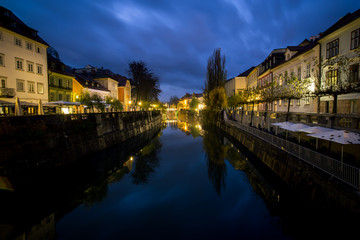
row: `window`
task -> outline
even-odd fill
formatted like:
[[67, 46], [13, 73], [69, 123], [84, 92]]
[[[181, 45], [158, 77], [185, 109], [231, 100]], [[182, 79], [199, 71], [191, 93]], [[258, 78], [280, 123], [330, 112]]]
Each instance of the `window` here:
[[301, 67], [298, 68], [297, 79], [300, 80], [301, 80]]
[[15, 37], [15, 45], [21, 47], [22, 45], [22, 40], [18, 38]]
[[329, 86], [337, 85], [338, 83], [338, 70], [331, 70], [327, 72], [326, 73], [326, 85]]
[[71, 101], [70, 96], [71, 95], [66, 95], [66, 101], [69, 102]]
[[307, 63], [306, 70], [306, 78], [309, 78], [310, 76], [310, 70], [311, 72], [310, 68], [311, 70], [310, 62], [308, 65]]
[[279, 101], [278, 105], [281, 106], [282, 102], [282, 100], [279, 100]]
[[305, 99], [305, 105], [309, 105], [310, 103], [310, 97], [306, 96]]
[[62, 101], [63, 99], [63, 94], [61, 93], [59, 93], [58, 97], [59, 95], [59, 99], [57, 100]]
[[1, 79], [0, 82], [0, 87], [2, 88], [6, 88], [6, 79], [2, 77], [0, 79]]
[[290, 106], [293, 106], [294, 99], [291, 99], [290, 102]]
[[66, 87], [69, 88], [69, 80], [66, 80]]
[[17, 91], [22, 92], [26, 91], [25, 90], [25, 81], [23, 80], [16, 79], [18, 80], [16, 80], [17, 84]]
[[44, 84], [42, 83], [37, 83], [37, 93], [39, 94], [43, 94], [44, 92]]
[[326, 58], [330, 58], [335, 56], [339, 54], [339, 39], [335, 39], [337, 40], [334, 40], [326, 44]]
[[31, 93], [35, 93], [35, 83], [30, 81], [28, 81], [28, 92]]
[[359, 47], [360, 43], [359, 44], [360, 40], [360, 28], [358, 29], [357, 29], [351, 32], [351, 47], [350, 49], [352, 50], [358, 47]]
[[62, 87], [63, 85], [63, 79], [60, 78], [59, 81], [59, 87]]
[[16, 62], [15, 65], [17, 70], [23, 70], [23, 59], [15, 58]]
[[4, 60], [5, 57], [3, 56], [5, 55], [0, 53], [0, 66], [5, 66], [5, 58]]
[[300, 106], [300, 99], [296, 99], [296, 105], [299, 106]]
[[33, 62], [29, 62], [28, 60], [27, 64], [28, 70], [27, 68], [28, 72], [34, 72], [33, 65], [35, 64]]
[[42, 74], [42, 65], [37, 64], [37, 74]]
[[26, 42], [26, 49], [32, 51], [33, 47], [32, 43]]
[[359, 82], [359, 64], [353, 64], [355, 65], [351, 65], [350, 68], [350, 81], [354, 83], [355, 82]]

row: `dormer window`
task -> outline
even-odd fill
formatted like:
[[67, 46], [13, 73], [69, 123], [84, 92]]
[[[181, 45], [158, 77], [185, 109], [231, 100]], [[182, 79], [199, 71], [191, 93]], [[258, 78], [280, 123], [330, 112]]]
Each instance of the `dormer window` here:
[[86, 80], [85, 85], [88, 85], [88, 81], [87, 82]]

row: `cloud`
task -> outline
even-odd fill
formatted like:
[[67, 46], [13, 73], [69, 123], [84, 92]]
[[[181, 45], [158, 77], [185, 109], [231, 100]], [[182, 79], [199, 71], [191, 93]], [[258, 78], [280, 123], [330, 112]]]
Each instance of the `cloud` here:
[[226, 55], [226, 66], [229, 78], [235, 76], [253, 66], [260, 64], [273, 49], [298, 44], [304, 39], [325, 30], [347, 13], [355, 11], [360, 8], [360, 2], [352, 0], [317, 1], [305, 0], [274, 0], [270, 1], [256, 0], [215, 0], [211, 1], [195, 0], [141, 0], [133, 1], [129, 0], [77, 1], [67, 0], [59, 1], [37, 0], [19, 0], [15, 1], [5, 1], [1, 4], [12, 11], [29, 26], [39, 31], [39, 35], [58, 51], [62, 60], [67, 64], [76, 67], [82, 67], [88, 64], [111, 69], [120, 74], [127, 76], [128, 61], [143, 59], [160, 79], [160, 86], [163, 91], [161, 100], [168, 100], [168, 96], [175, 95], [181, 96], [188, 92], [198, 92], [202, 91], [206, 74], [206, 66], [208, 58], [216, 48], [221, 48], [222, 53]]

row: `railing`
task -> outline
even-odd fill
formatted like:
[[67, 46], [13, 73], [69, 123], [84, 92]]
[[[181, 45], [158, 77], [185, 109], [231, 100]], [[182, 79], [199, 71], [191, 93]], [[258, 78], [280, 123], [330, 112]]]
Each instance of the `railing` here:
[[225, 117], [225, 121], [229, 124], [245, 131], [259, 138], [296, 157], [301, 160], [306, 162], [317, 168], [346, 183], [360, 190], [360, 169], [347, 164], [304, 147], [267, 133], [255, 128], [247, 126], [237, 122], [229, 120]]

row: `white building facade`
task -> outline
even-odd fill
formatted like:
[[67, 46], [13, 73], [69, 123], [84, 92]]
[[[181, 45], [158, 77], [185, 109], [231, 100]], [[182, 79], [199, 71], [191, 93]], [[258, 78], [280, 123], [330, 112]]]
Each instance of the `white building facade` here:
[[0, 99], [4, 102], [15, 103], [15, 97], [19, 97], [21, 101], [30, 105], [38, 103], [40, 98], [43, 102], [48, 102], [48, 80], [47, 57], [47, 52], [48, 44], [38, 36], [37, 31], [27, 26], [22, 22], [10, 11], [0, 6], [1, 17], [0, 32]]

